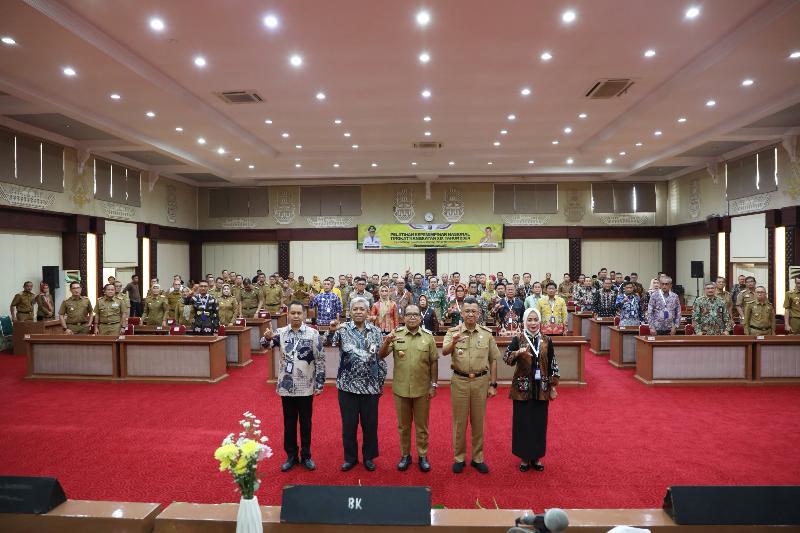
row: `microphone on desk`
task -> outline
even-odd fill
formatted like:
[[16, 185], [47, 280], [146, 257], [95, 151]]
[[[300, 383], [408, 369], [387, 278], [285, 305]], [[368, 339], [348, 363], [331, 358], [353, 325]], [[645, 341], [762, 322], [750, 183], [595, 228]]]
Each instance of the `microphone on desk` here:
[[544, 514], [528, 515], [519, 516], [515, 521], [516, 526], [524, 525], [533, 527], [535, 531], [542, 533], [559, 533], [567, 529], [569, 522], [567, 514], [561, 509], [557, 508], [547, 510]]

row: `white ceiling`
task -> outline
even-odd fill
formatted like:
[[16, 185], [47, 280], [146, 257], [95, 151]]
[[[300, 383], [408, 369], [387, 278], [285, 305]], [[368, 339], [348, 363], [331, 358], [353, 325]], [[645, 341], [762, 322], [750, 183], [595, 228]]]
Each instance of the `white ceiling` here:
[[[800, 131], [800, 122], [773, 128], [746, 126], [800, 102], [800, 60], [788, 57], [800, 48], [800, 1], [794, 0], [617, 0], [430, 0], [426, 3], [395, 0], [277, 0], [258, 2], [243, 0], [100, 1], [96, 0], [7, 0], [0, 3], [0, 35], [14, 38], [16, 46], [0, 45], [0, 99], [0, 124], [35, 133], [164, 175], [212, 174], [236, 184], [399, 181], [410, 179], [503, 181], [522, 178], [555, 180], [670, 178]], [[623, 77], [636, 82], [627, 94], [610, 100], [591, 100], [583, 96], [598, 79]], [[255, 90], [266, 100], [262, 104], [229, 105], [214, 94], [238, 89]], [[71, 139], [58, 115], [70, 118], [85, 132], [95, 128], [107, 133], [103, 140]], [[411, 148], [415, 141], [439, 141], [445, 146], [433, 154]], [[431, 24], [420, 29], [414, 17], [422, 7], [431, 12]], [[279, 28], [270, 31], [261, 21], [268, 12], [280, 18]], [[49, 114], [49, 120], [16, 120], [8, 115]], [[148, 21], [156, 15], [166, 23], [163, 32], [152, 31]], [[574, 23], [564, 25], [560, 15], [569, 8], [578, 14]], [[291, 53], [301, 54], [305, 63], [298, 69], [288, 63]], [[683, 15], [692, 4], [701, 8], [699, 17], [689, 20]], [[204, 69], [193, 65], [196, 54], [207, 58]], [[418, 55], [429, 51], [432, 61], [421, 65]], [[61, 73], [66, 65], [78, 71], [73, 78]], [[548, 63], [539, 58], [544, 50], [554, 55]], [[421, 98], [423, 88], [433, 91], [430, 99]], [[318, 90], [327, 94], [324, 102], [314, 98]], [[523, 86], [532, 89], [529, 97], [519, 94]], [[747, 77], [755, 81], [749, 88], [740, 84]], [[655, 57], [643, 57], [646, 49], [655, 49]]]

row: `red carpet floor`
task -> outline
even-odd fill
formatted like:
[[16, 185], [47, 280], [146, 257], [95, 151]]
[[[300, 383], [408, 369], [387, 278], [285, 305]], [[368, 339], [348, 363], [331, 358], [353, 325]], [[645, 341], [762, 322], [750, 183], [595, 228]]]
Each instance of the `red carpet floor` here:
[[338, 471], [342, 460], [339, 411], [334, 387], [315, 400], [313, 452], [319, 470], [310, 473], [298, 468], [287, 474], [278, 471], [283, 458], [280, 402], [271, 385], [265, 384], [265, 358], [244, 369], [232, 369], [228, 379], [216, 385], [168, 384], [24, 382], [25, 359], [1, 353], [0, 357], [0, 472], [7, 475], [45, 475], [58, 477], [70, 499], [166, 502], [214, 502], [237, 501], [229, 475], [218, 472], [212, 453], [226, 433], [236, 430], [240, 414], [250, 409], [261, 418], [276, 455], [264, 464], [259, 500], [266, 504], [279, 504], [281, 487], [286, 483], [383, 485], [388, 484], [426, 485], [432, 487], [434, 503], [459, 508], [499, 507], [632, 508], [659, 507], [666, 487], [672, 484], [800, 484], [800, 386], [647, 388], [634, 380], [632, 370], [616, 370], [603, 358], [587, 354], [587, 388], [564, 388], [550, 410], [549, 448], [543, 473], [517, 471], [518, 460], [510, 454], [511, 404], [505, 388], [489, 402], [485, 451], [492, 473], [483, 476], [470, 468], [459, 477], [450, 472], [452, 455], [449, 389], [443, 388], [432, 404], [430, 458], [434, 471], [424, 475], [415, 468], [402, 474], [395, 469], [399, 454], [395, 414], [389, 388], [380, 403], [380, 454], [377, 472], [366, 472], [361, 465], [346, 474]]

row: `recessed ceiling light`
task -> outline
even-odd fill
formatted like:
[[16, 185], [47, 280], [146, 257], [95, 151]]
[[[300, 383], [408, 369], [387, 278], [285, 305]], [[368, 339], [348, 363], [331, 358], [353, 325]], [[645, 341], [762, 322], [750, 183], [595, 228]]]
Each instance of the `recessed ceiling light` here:
[[16, 42], [12, 37], [8, 36], [3, 36], [0, 40], [5, 44], [11, 46], [15, 45], [17, 43]]
[[284, 138], [289, 138], [290, 136], [291, 135], [287, 132], [284, 132], [280, 135]]
[[320, 100], [325, 100], [326, 96], [325, 93], [321, 92], [318, 92], [316, 95], [316, 99], [322, 101]]
[[359, 147], [359, 145], [357, 144], [353, 144], [352, 147], [354, 149], [358, 149]]
[[255, 165], [251, 164], [249, 165], [248, 166], [249, 169], [254, 169], [255, 167]]
[[455, 162], [453, 161], [449, 161], [448, 164], [450, 166], [454, 166], [455, 164]]
[[420, 10], [416, 15], [416, 21], [419, 26], [424, 27], [430, 23], [431, 17], [429, 12], [424, 10]]
[[527, 96], [531, 94], [531, 89], [526, 87], [526, 88], [521, 89], [520, 93], [524, 96]]
[[153, 112], [151, 111], [147, 111], [149, 112], [146, 112], [146, 116], [150, 118], [153, 118], [157, 115]]
[[154, 17], [149, 20], [149, 24], [152, 30], [157, 31], [163, 31], [165, 28], [165, 24], [163, 20], [159, 18], [155, 17]]
[[344, 132], [343, 135], [345, 137], [349, 137], [347, 138], [351, 137], [351, 133], [349, 132]]
[[553, 57], [553, 55], [549, 52], [545, 51], [547, 52], [543, 52], [540, 56], [541, 60], [546, 61], [550, 61]]
[[566, 161], [566, 163], [570, 165], [574, 163], [574, 162], [573, 158], [568, 158]]
[[64, 67], [63, 70], [63, 74], [70, 77], [76, 76], [77, 73], [74, 68], [70, 67]]
[[554, 145], [558, 145], [560, 141], [558, 140], [554, 140], [550, 142]]
[[265, 124], [269, 125], [273, 124], [273, 121], [270, 119], [265, 119]]
[[644, 57], [651, 58], [649, 57], [653, 57], [656, 55], [656, 51], [652, 49], [649, 49], [644, 52]]
[[242, 159], [239, 157], [235, 157], [234, 160], [236, 162], [238, 162]]
[[751, 86], [754, 84], [754, 80], [752, 79], [746, 79], [742, 81], [741, 85], [746, 87]]
[[505, 130], [500, 130], [500, 134], [503, 135], [507, 135], [508, 131], [504, 129]]
[[299, 144], [295, 145], [295, 148], [298, 149], [302, 149], [303, 147], [303, 145]]
[[110, 96], [111, 99], [114, 100], [120, 100], [122, 96], [117, 93], [112, 93]]
[[497, 147], [501, 146], [501, 142], [499, 141], [494, 141], [493, 144], [493, 146]]
[[424, 136], [428, 136], [428, 137], [432, 135], [433, 134], [429, 131], [425, 131], [424, 134]]
[[279, 25], [279, 20], [277, 16], [273, 14], [269, 14], [263, 17], [263, 23], [267, 28], [272, 29], [276, 29]]
[[294, 67], [300, 67], [303, 63], [303, 59], [300, 55], [296, 54], [293, 54], [290, 58], [289, 60], [290, 64]]
[[585, 113], [580, 113], [578, 116], [578, 118], [583, 119], [585, 119], [589, 116]]
[[639, 147], [643, 146], [643, 143], [642, 142], [639, 142], [635, 143], [636, 148], [637, 147]]
[[696, 6], [691, 6], [693, 7], [688, 8], [686, 12], [685, 13], [685, 17], [689, 19], [693, 19], [700, 15], [700, 8]]
[[183, 128], [181, 127], [177, 127], [176, 126], [175, 131], [181, 133], [179, 132], [183, 132]]
[[662, 135], [662, 131], [660, 130], [656, 130], [654, 133], [655, 136], [660, 136]]
[[430, 122], [432, 120], [430, 116], [427, 116], [423, 117], [423, 119], [425, 122]]
[[512, 121], [516, 119], [517, 118], [515, 114], [509, 114], [507, 117], [508, 120]]
[[296, 163], [295, 166], [297, 168], [301, 168], [302, 166], [302, 164], [300, 163]]
[[626, 152], [624, 151], [622, 151], [620, 152], [619, 153], [620, 156], [625, 156], [626, 154]]
[[676, 121], [679, 123], [683, 123], [687, 122], [687, 119], [685, 117], [681, 117]]
[[708, 107], [712, 107], [716, 105], [716, 101], [712, 99], [713, 100], [708, 100], [705, 105]]
[[340, 166], [340, 164], [338, 163], [333, 163], [333, 165], [331, 165], [335, 168], [339, 168]]
[[417, 166], [417, 162], [416, 161], [412, 161], [411, 164], [413, 166]]
[[800, 58], [800, 50], [796, 51], [793, 51], [789, 56], [790, 59], [796, 59]]
[[342, 121], [341, 119], [335, 119], [334, 122], [334, 124], [339, 125], [343, 122]]
[[431, 92], [429, 89], [425, 89], [421, 91], [421, 96], [426, 99], [431, 97]]
[[535, 162], [534, 160], [530, 160], [529, 159], [528, 164], [532, 165], [536, 163]]
[[379, 165], [375, 162], [372, 162], [371, 165], [372, 167], [376, 167]]
[[207, 144], [205, 138], [201, 137], [197, 139], [197, 143], [201, 145]]
[[573, 130], [572, 129], [572, 128], [568, 126], [566, 128], [565, 126], [564, 130], [563, 130], [565, 134], [571, 134]]
[[563, 13], [561, 18], [563, 22], [568, 24], [574, 22], [576, 19], [576, 14], [574, 10], [568, 10]]
[[219, 147], [217, 150], [217, 153], [221, 155], [224, 155], [226, 152], [224, 148], [223, 147]]
[[613, 159], [611, 158], [606, 158], [605, 162], [606, 164], [610, 164], [613, 163]]
[[492, 161], [488, 161], [487, 164], [488, 165], [493, 165], [493, 162]]
[[207, 63], [205, 58], [202, 56], [196, 56], [194, 59], [194, 64], [198, 67], [205, 67]]
[[419, 61], [422, 63], [427, 63], [430, 61], [430, 57], [429, 53], [425, 52], [422, 52], [419, 56]]

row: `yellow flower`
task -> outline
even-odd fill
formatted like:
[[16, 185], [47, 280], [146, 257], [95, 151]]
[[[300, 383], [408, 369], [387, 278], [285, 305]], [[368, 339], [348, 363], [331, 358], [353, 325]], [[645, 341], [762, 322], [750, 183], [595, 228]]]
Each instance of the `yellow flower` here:
[[214, 456], [218, 461], [226, 460], [230, 462], [236, 460], [239, 454], [239, 450], [235, 444], [230, 443], [224, 445], [220, 447], [215, 451]]
[[226, 459], [224, 459], [220, 461], [220, 463], [219, 470], [222, 472], [226, 471], [230, 466], [231, 462]]
[[237, 474], [243, 474], [247, 471], [248, 460], [244, 456], [238, 459], [238, 461], [234, 467], [234, 473]]
[[248, 439], [242, 443], [241, 448], [242, 456], [249, 459], [257, 454], [259, 448], [258, 443], [253, 440]]

